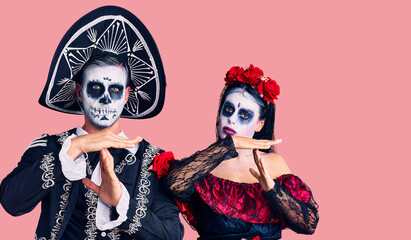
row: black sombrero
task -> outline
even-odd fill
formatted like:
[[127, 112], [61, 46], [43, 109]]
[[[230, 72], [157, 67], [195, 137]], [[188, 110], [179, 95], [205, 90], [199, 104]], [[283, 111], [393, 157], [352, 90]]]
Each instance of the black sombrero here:
[[130, 73], [130, 95], [120, 117], [131, 118], [149, 118], [159, 114], [164, 104], [166, 81], [161, 58], [155, 42], [150, 33], [140, 20], [133, 14], [127, 10], [116, 6], [104, 6], [93, 11], [80, 18], [66, 33], [58, 46], [53, 58], [46, 84], [39, 100], [40, 104], [51, 109], [62, 112], [74, 114], [83, 114], [81, 103], [77, 100], [75, 88], [75, 76], [92, 56], [105, 54], [114, 55], [129, 64]]

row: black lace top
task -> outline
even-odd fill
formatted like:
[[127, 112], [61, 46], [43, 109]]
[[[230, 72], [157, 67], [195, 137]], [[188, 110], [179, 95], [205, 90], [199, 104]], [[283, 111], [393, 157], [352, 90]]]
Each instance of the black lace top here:
[[274, 180], [276, 184], [274, 188], [267, 192], [263, 191], [258, 183], [253, 184], [239, 183], [215, 177], [209, 173], [223, 161], [237, 156], [231, 137], [229, 136], [213, 144], [205, 150], [197, 152], [190, 157], [174, 163], [166, 179], [167, 185], [176, 199], [180, 202], [180, 209], [189, 221], [191, 225], [197, 229], [201, 239], [277, 239], [281, 238], [281, 229], [287, 227], [298, 233], [309, 234], [313, 233], [318, 222], [318, 207], [309, 188], [296, 176], [289, 174]]

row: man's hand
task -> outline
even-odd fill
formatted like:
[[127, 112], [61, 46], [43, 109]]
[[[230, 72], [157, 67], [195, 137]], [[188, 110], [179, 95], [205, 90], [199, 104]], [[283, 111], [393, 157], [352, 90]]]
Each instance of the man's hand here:
[[110, 152], [106, 149], [102, 149], [104, 150], [100, 150], [100, 157], [101, 179], [102, 181], [100, 186], [98, 186], [88, 178], [83, 178], [82, 182], [85, 186], [93, 191], [98, 195], [101, 200], [110, 205], [116, 207], [120, 200], [122, 193], [122, 188], [121, 184], [114, 171], [114, 160]]
[[259, 140], [245, 137], [237, 136], [232, 136], [233, 141], [236, 149], [268, 149], [273, 145], [275, 145], [281, 143], [282, 141], [281, 139], [271, 140]]
[[271, 177], [266, 169], [258, 150], [254, 149], [253, 151], [254, 159], [258, 169], [258, 172], [252, 168], [249, 169], [250, 173], [258, 180], [262, 188], [265, 192], [267, 192], [273, 188], [275, 184], [274, 180]]
[[139, 137], [133, 139], [129, 139], [121, 137], [113, 133], [108, 129], [106, 129], [95, 133], [88, 134], [76, 137], [71, 140], [71, 144], [69, 149], [68, 149], [67, 153], [72, 159], [76, 159], [81, 153], [84, 153], [98, 151], [112, 147], [113, 148], [132, 148], [143, 139]]

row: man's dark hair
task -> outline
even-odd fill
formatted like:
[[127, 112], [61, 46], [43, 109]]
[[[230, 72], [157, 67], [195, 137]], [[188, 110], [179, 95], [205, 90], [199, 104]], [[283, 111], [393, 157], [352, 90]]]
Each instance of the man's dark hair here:
[[74, 79], [76, 83], [81, 85], [82, 84], [84, 71], [89, 67], [92, 66], [101, 66], [99, 67], [106, 66], [121, 66], [125, 71], [127, 75], [126, 87], [127, 86], [129, 86], [130, 72], [129, 68], [127, 63], [120, 59], [112, 56], [110, 55], [99, 55], [92, 57], [86, 62], [82, 68], [75, 77], [75, 79]]

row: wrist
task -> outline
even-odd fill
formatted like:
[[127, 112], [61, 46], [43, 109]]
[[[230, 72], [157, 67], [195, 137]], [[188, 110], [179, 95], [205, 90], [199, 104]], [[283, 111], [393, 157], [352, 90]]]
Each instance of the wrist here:
[[263, 188], [264, 191], [267, 192], [274, 188], [275, 184], [275, 183], [271, 178], [271, 181], [267, 183], [266, 187], [264, 188], [266, 189]]
[[71, 139], [71, 143], [69, 149], [67, 151], [67, 155], [71, 157], [73, 160], [77, 158], [79, 155], [83, 153], [82, 149], [81, 148], [81, 144], [79, 142], [79, 137], [74, 137], [76, 138]]

